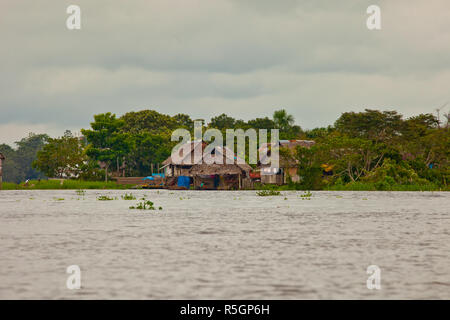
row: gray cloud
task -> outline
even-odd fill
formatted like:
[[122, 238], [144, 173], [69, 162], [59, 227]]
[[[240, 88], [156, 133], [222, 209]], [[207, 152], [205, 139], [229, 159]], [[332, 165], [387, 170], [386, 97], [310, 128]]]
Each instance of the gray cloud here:
[[[445, 0], [380, 1], [364, 0], [329, 1], [321, 0], [308, 1], [230, 0], [207, 1], [201, 0], [136, 0], [121, 2], [77, 0], [82, 12], [82, 31], [68, 31], [65, 27], [66, 7], [74, 1], [38, 1], [9, 0], [2, 2], [0, 13], [0, 67], [2, 71], [0, 81], [0, 141], [11, 141], [27, 134], [27, 128], [62, 133], [64, 129], [88, 127], [94, 114], [111, 110], [119, 114], [148, 107], [171, 114], [182, 112], [205, 119], [223, 112], [244, 119], [272, 114], [275, 108], [283, 107], [293, 114], [301, 126], [308, 128], [331, 124], [343, 111], [360, 110], [366, 107], [394, 108], [407, 115], [433, 111], [434, 107], [450, 99], [448, 88], [450, 81], [450, 22], [448, 15], [450, 4]], [[379, 4], [382, 9], [382, 31], [371, 32], [365, 27], [366, 9], [369, 4]]]

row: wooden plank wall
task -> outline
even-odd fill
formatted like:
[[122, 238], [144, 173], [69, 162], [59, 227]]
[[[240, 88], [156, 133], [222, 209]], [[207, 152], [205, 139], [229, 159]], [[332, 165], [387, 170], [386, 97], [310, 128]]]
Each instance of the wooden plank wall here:
[[145, 177], [119, 177], [117, 178], [116, 179], [116, 183], [118, 184], [122, 184], [139, 185], [144, 185], [145, 183], [146, 182], [142, 179]]

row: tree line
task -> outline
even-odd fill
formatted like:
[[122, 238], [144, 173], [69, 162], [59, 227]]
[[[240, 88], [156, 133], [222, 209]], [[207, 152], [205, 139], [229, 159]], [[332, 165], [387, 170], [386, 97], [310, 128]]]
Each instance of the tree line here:
[[[295, 188], [320, 189], [362, 183], [371, 183], [379, 190], [388, 190], [392, 185], [421, 184], [433, 184], [436, 188], [446, 187], [449, 179], [449, 165], [450, 139], [448, 114], [443, 122], [431, 114], [421, 114], [406, 119], [395, 111], [367, 110], [360, 112], [345, 112], [331, 126], [306, 130], [295, 124], [295, 118], [284, 110], [276, 110], [272, 117], [257, 118], [246, 121], [223, 114], [214, 117], [206, 124], [206, 128], [216, 128], [223, 131], [227, 129], [280, 129], [280, 139], [305, 139], [317, 141], [311, 148], [281, 149], [282, 159], [296, 163], [302, 182], [290, 185]], [[179, 128], [193, 129], [194, 120], [187, 114], [168, 115], [152, 110], [144, 110], [136, 112], [129, 112], [119, 117], [111, 113], [96, 114], [89, 129], [82, 129], [82, 137], [76, 137], [68, 130], [62, 137], [51, 138], [47, 135], [30, 135], [17, 143], [18, 149], [2, 144], [0, 150], [7, 158], [4, 167], [4, 180], [18, 183], [27, 179], [37, 179], [47, 177], [66, 177], [87, 180], [102, 180], [109, 176], [147, 176], [152, 170], [152, 164], [159, 164], [167, 158], [176, 142], [170, 141], [172, 131]]]
[[[321, 189], [349, 185], [351, 190], [362, 184], [370, 184], [377, 190], [390, 190], [409, 185], [424, 186], [428, 185], [432, 189], [447, 188], [450, 175], [449, 159], [450, 149], [449, 115], [443, 125], [433, 114], [423, 114], [405, 119], [395, 111], [381, 111], [367, 109], [363, 112], [344, 112], [332, 127], [315, 129], [305, 132], [306, 137], [315, 140], [316, 144], [309, 149], [298, 147], [294, 152], [285, 150], [285, 157], [297, 160], [299, 173], [303, 177], [302, 186], [308, 189]], [[329, 168], [329, 174], [324, 173], [324, 168]]]

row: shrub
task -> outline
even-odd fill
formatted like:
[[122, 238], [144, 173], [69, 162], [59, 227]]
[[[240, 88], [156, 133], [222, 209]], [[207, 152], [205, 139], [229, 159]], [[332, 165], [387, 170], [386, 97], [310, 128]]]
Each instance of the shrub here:
[[121, 196], [121, 198], [124, 200], [136, 200], [136, 197], [131, 193], [129, 194], [125, 193], [126, 194]]
[[98, 197], [97, 200], [102, 201], [107, 201], [114, 200], [116, 199], [106, 196], [102, 195]]
[[258, 191], [255, 193], [259, 196], [277, 196], [281, 195], [281, 193], [280, 191], [272, 190], [260, 190], [262, 191]]
[[[135, 206], [130, 206], [129, 209], [147, 210], [156, 210], [152, 201], [142, 201], [144, 202], [140, 202]], [[157, 208], [160, 210], [162, 210], [162, 207]]]

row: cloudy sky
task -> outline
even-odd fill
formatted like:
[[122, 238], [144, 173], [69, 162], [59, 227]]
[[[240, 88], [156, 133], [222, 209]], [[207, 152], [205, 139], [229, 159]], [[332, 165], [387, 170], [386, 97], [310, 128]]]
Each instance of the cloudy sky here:
[[[110, 111], [119, 115], [132, 110], [153, 109], [167, 114], [186, 113], [195, 118], [208, 119], [223, 112], [243, 120], [271, 115], [275, 109], [284, 108], [295, 117], [297, 123], [306, 129], [331, 124], [342, 112], [362, 110], [366, 108], [395, 109], [407, 116], [431, 111], [450, 100], [450, 2], [446, 0], [297, 0], [130, 0], [126, 1], [86, 0], [0, 0], [0, 143], [12, 143], [31, 132], [60, 136], [67, 128], [75, 131], [88, 127], [94, 114]], [[66, 9], [71, 3], [81, 6], [82, 30], [69, 31], [66, 27]], [[372, 4], [381, 6], [382, 31], [369, 31], [366, 26], [367, 7]]]

